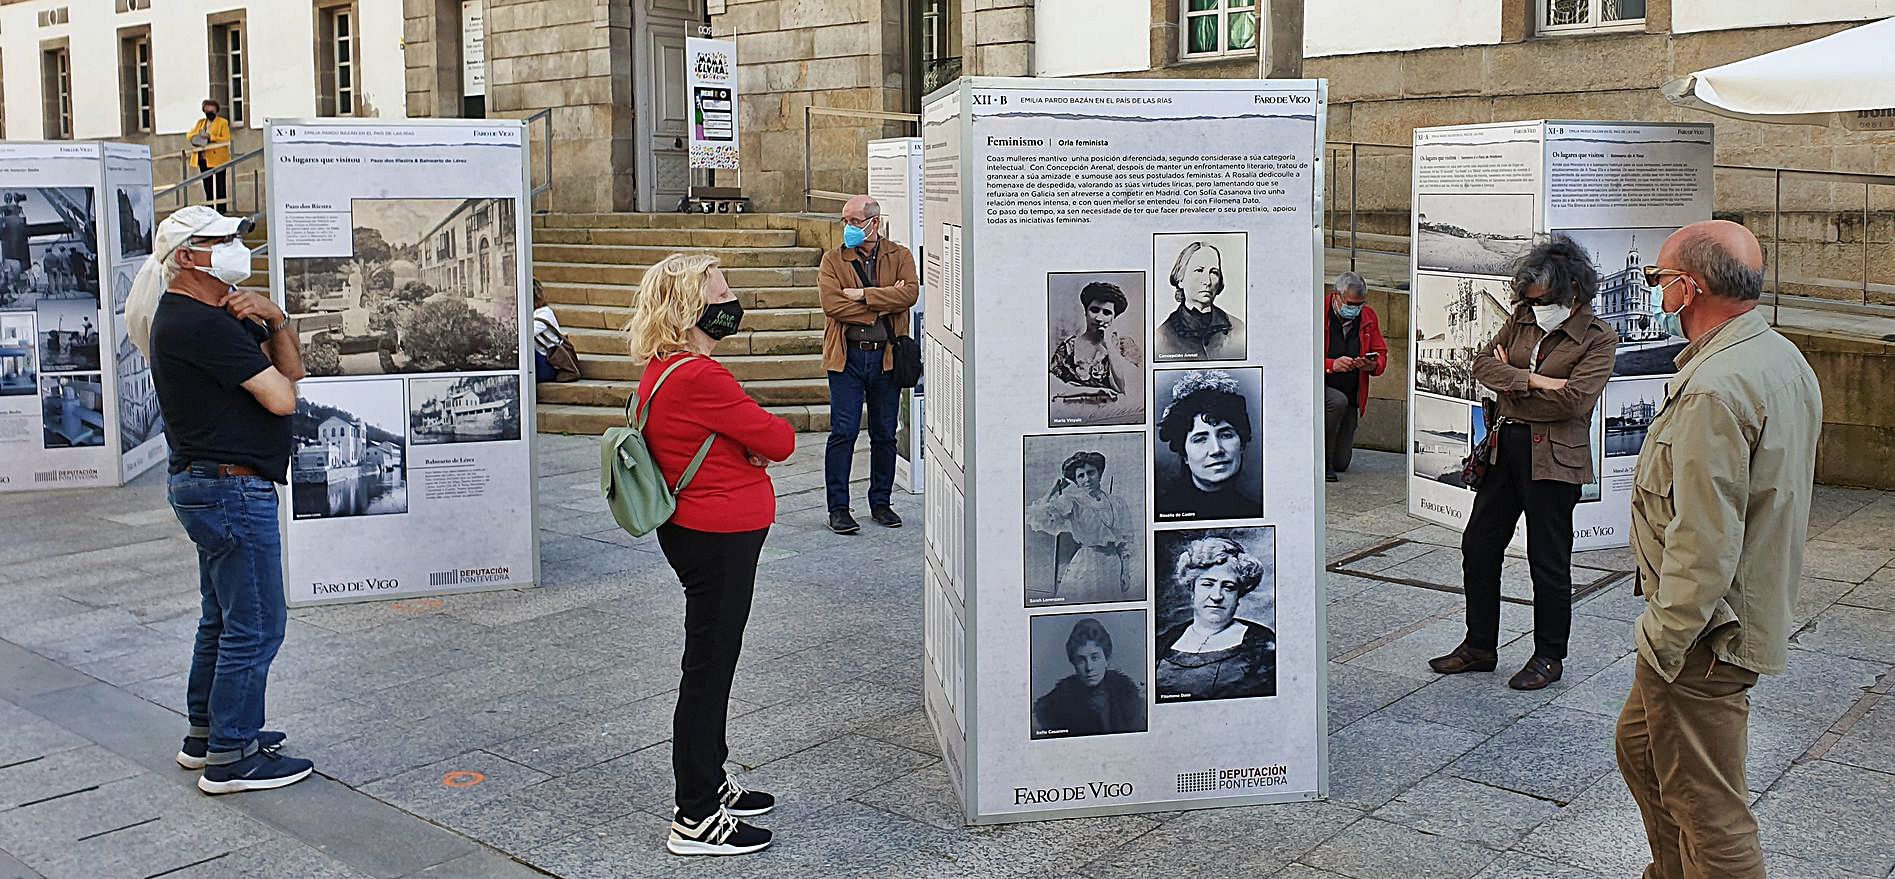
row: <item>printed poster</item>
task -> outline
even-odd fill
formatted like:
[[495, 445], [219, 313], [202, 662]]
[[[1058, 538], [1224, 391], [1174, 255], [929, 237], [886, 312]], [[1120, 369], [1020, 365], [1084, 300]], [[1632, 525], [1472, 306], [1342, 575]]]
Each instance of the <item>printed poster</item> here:
[[686, 88], [690, 114], [689, 149], [690, 168], [738, 169], [739, 124], [737, 104], [736, 45], [735, 41], [686, 37]]

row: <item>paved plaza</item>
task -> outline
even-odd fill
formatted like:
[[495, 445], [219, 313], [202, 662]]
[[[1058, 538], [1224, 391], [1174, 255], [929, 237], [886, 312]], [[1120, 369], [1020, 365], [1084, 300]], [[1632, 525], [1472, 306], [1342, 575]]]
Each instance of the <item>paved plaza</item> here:
[[[682, 596], [654, 543], [618, 532], [598, 497], [596, 438], [540, 437], [543, 588], [296, 610], [270, 686], [270, 726], [290, 733], [289, 752], [315, 760], [319, 777], [284, 790], [209, 799], [173, 763], [197, 601], [194, 553], [166, 506], [159, 472], [120, 490], [7, 495], [0, 512], [0, 879], [423, 877], [1046, 877], [1630, 879], [1646, 862], [1640, 821], [1612, 760], [1613, 721], [1633, 676], [1630, 623], [1639, 610], [1624, 549], [1580, 555], [1579, 600], [1565, 680], [1538, 694], [1508, 691], [1504, 679], [1528, 657], [1525, 560], [1509, 561], [1500, 673], [1437, 679], [1423, 662], [1460, 638], [1457, 534], [1406, 517], [1400, 456], [1366, 452], [1327, 496], [1331, 792], [1328, 802], [963, 828], [921, 705], [920, 503], [897, 493], [911, 527], [841, 538], [824, 530], [819, 437], [803, 436], [797, 457], [776, 469], [782, 518], [767, 546], [733, 706], [732, 754], [743, 782], [781, 796], [772, 850], [716, 863], [662, 852], [670, 805], [669, 719], [677, 678]], [[1755, 690], [1749, 775], [1774, 878], [1886, 879], [1895, 865], [1895, 494], [1818, 487], [1789, 671]]]

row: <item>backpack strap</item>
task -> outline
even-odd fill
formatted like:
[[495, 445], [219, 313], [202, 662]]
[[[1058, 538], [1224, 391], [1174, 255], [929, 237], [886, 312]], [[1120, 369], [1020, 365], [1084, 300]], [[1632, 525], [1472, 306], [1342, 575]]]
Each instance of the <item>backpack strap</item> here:
[[715, 432], [704, 441], [704, 442], [690, 463], [683, 472], [673, 492], [674, 496], [681, 495], [692, 481], [698, 470], [706, 458], [716, 438]]
[[679, 359], [664, 369], [646, 396], [646, 404], [643, 410], [637, 410], [638, 396], [636, 390], [628, 397], [627, 410], [627, 424], [642, 432], [649, 417], [650, 403], [667, 378], [678, 368], [691, 358], [687, 356]]

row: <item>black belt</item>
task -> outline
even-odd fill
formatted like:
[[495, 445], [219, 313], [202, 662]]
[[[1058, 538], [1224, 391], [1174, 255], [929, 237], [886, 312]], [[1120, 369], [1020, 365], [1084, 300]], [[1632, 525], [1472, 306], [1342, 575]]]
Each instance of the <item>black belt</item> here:
[[887, 343], [879, 341], [849, 341], [848, 344], [851, 348], [864, 351], [881, 351]]
[[198, 461], [189, 463], [181, 467], [175, 467], [169, 472], [176, 473], [188, 471], [197, 476], [209, 478], [225, 478], [237, 476], [245, 476], [262, 477], [261, 473], [257, 468], [247, 465], [222, 464], [213, 462]]

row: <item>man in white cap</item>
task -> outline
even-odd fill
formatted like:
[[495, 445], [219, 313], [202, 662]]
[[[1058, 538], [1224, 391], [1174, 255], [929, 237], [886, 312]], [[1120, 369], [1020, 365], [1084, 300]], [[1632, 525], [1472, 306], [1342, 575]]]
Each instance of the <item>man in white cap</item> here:
[[176, 761], [186, 769], [204, 769], [197, 786], [206, 793], [219, 794], [283, 787], [308, 777], [312, 762], [279, 754], [285, 735], [262, 729], [268, 671], [283, 638], [287, 616], [281, 569], [277, 485], [285, 483], [291, 450], [291, 418], [297, 407], [296, 381], [305, 375], [298, 340], [283, 311], [267, 297], [235, 288], [250, 274], [251, 254], [240, 238], [249, 221], [224, 216], [205, 206], [189, 206], [174, 213], [159, 226], [152, 259], [143, 269], [128, 308], [128, 321], [143, 338], [170, 448], [168, 501], [198, 550], [202, 610], [187, 685], [188, 732]]

